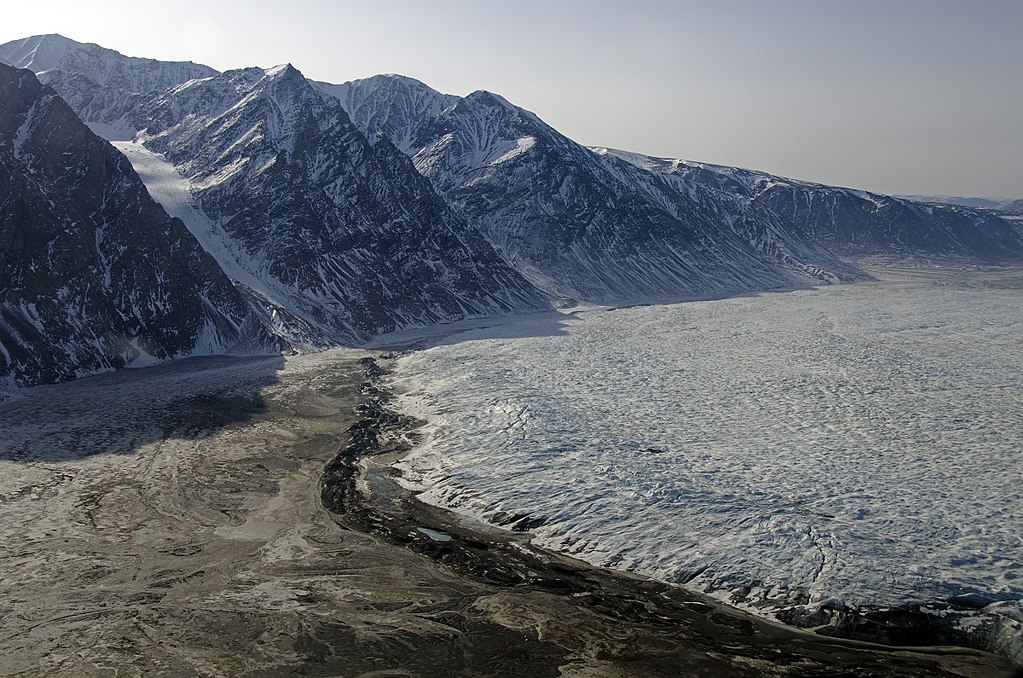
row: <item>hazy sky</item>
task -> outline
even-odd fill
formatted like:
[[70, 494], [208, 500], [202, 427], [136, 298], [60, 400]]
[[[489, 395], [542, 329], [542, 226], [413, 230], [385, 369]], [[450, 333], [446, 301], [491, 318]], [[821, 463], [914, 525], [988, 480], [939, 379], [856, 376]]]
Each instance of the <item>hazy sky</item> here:
[[460, 95], [484, 88], [502, 94], [581, 143], [766, 170], [782, 175], [886, 192], [1023, 197], [1023, 0], [703, 0], [647, 0], [365, 1], [358, 2], [307, 0], [230, 2], [179, 0], [170, 3], [37, 0], [4, 8], [0, 42], [41, 33], [58, 33], [135, 56], [198, 61], [219, 69], [290, 62], [311, 78], [339, 82], [389, 71], [413, 76], [440, 90]]

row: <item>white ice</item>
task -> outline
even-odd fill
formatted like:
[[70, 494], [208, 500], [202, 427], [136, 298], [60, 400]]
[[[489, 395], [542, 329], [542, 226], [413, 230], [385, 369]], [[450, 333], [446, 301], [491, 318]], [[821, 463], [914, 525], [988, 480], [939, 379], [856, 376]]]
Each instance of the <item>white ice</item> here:
[[276, 305], [283, 305], [281, 292], [273, 289], [266, 281], [265, 264], [247, 253], [239, 244], [226, 234], [221, 226], [206, 216], [193, 202], [191, 182], [179, 172], [163, 155], [150, 151], [139, 142], [114, 140], [112, 144], [130, 161], [151, 195], [171, 215], [181, 220], [207, 253], [214, 257], [226, 274]]
[[547, 519], [534, 533], [536, 542], [598, 564], [652, 575], [768, 611], [795, 602], [885, 606], [975, 592], [1018, 602], [1023, 590], [1023, 289], [935, 283], [941, 276], [681, 304], [539, 315], [455, 334], [441, 344], [403, 357], [395, 380], [402, 408], [427, 420], [425, 441], [401, 465], [410, 486], [423, 490], [421, 498], [485, 520], [520, 514]]

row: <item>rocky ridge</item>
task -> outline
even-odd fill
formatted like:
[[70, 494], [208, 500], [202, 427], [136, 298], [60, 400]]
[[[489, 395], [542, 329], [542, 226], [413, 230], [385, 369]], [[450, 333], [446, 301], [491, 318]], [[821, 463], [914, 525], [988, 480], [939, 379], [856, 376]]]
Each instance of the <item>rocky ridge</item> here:
[[875, 255], [981, 261], [1023, 258], [1023, 234], [1017, 221], [989, 210], [921, 203], [731, 168], [580, 146], [531, 113], [488, 91], [461, 97], [443, 94], [407, 76], [385, 75], [337, 85], [310, 81], [291, 65], [219, 72], [198, 64], [138, 59], [50, 34], [0, 45], [0, 60], [34, 69], [91, 128], [111, 140], [131, 140], [140, 157], [143, 151], [172, 166], [194, 219], [184, 225], [230, 280], [237, 296], [260, 315], [262, 331], [280, 346], [301, 350], [361, 342], [378, 333], [469, 318], [549, 308], [553, 301], [617, 304], [661, 302], [868, 279], [869, 275], [848, 258]]
[[53, 90], [39, 83], [31, 72], [0, 64], [0, 376], [9, 387], [64, 380], [83, 374], [159, 359], [218, 352], [264, 352], [280, 348], [263, 329], [259, 315], [178, 219], [172, 219], [150, 196], [124, 156], [91, 132]]
[[387, 75], [336, 85], [317, 83], [321, 90], [339, 98], [365, 134], [393, 140], [455, 208], [488, 237], [509, 261], [545, 289], [590, 301], [617, 302], [691, 296], [814, 283], [857, 281], [867, 276], [845, 257], [877, 255], [947, 258], [984, 262], [1023, 256], [1023, 240], [1011, 223], [991, 211], [959, 206], [922, 204], [867, 192], [787, 179], [742, 169], [652, 157], [606, 148], [583, 148], [543, 123], [538, 117], [485, 90], [462, 97], [444, 95], [413, 79]]
[[479, 90], [463, 98], [441, 95], [419, 82], [394, 76], [379, 76], [342, 85], [320, 85], [323, 91], [339, 98], [367, 137], [389, 139], [411, 156], [415, 165], [460, 214], [483, 233], [510, 263], [537, 285], [554, 294], [590, 302], [611, 303], [677, 299], [863, 278], [859, 271], [819, 248], [781, 237], [761, 242], [749, 239], [744, 223], [755, 221], [728, 213], [721, 204], [731, 199], [703, 189], [672, 190], [654, 177], [638, 176], [631, 166], [602, 158], [557, 132], [534, 115], [491, 93]]

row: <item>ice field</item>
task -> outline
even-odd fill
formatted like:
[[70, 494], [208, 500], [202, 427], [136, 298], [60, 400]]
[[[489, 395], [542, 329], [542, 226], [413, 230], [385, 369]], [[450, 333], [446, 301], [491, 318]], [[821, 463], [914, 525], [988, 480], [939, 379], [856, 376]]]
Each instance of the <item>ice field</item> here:
[[787, 604], [889, 606], [976, 594], [996, 602], [1023, 598], [1023, 292], [1020, 274], [910, 271], [886, 273], [882, 282], [670, 305], [541, 314], [454, 334], [438, 344], [402, 357], [394, 382], [401, 408], [426, 420], [423, 443], [400, 465], [410, 486], [423, 490], [422, 499], [492, 522], [530, 527], [536, 542], [590, 562], [678, 582], [768, 614]]

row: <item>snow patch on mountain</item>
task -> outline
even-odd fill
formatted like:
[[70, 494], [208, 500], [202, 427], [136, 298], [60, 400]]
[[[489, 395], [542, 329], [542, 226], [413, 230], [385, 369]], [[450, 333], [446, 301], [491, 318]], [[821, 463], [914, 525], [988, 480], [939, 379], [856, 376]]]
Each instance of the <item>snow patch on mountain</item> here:
[[503, 163], [513, 159], [518, 156], [526, 152], [536, 144], [536, 138], [532, 136], [521, 137], [515, 140], [515, 147], [509, 150], [499, 157], [488, 164], [495, 165]]
[[[323, 333], [323, 327], [313, 331], [310, 326], [315, 324], [308, 318], [297, 319], [290, 310], [300, 306], [295, 297], [295, 291], [281, 284], [268, 272], [269, 264], [265, 257], [251, 256], [239, 242], [229, 236], [220, 224], [206, 216], [197, 206], [192, 198], [193, 186], [165, 157], [148, 149], [139, 142], [113, 142], [114, 146], [127, 157], [153, 197], [171, 215], [181, 220], [207, 253], [213, 257], [228, 276], [255, 296], [258, 304], [264, 308], [268, 321], [276, 335], [286, 340], [292, 349], [312, 349], [324, 346], [323, 338], [316, 338]], [[215, 348], [210, 348], [209, 353], [216, 353]]]
[[154, 199], [161, 204], [170, 215], [179, 218], [200, 243], [205, 251], [215, 258], [220, 266], [233, 279], [262, 294], [269, 296], [269, 292], [260, 280], [253, 275], [252, 269], [259, 269], [246, 256], [223, 230], [196, 207], [191, 197], [192, 186], [188, 179], [182, 176], [166, 158], [145, 148], [140, 142], [113, 142], [114, 147], [126, 156]]

